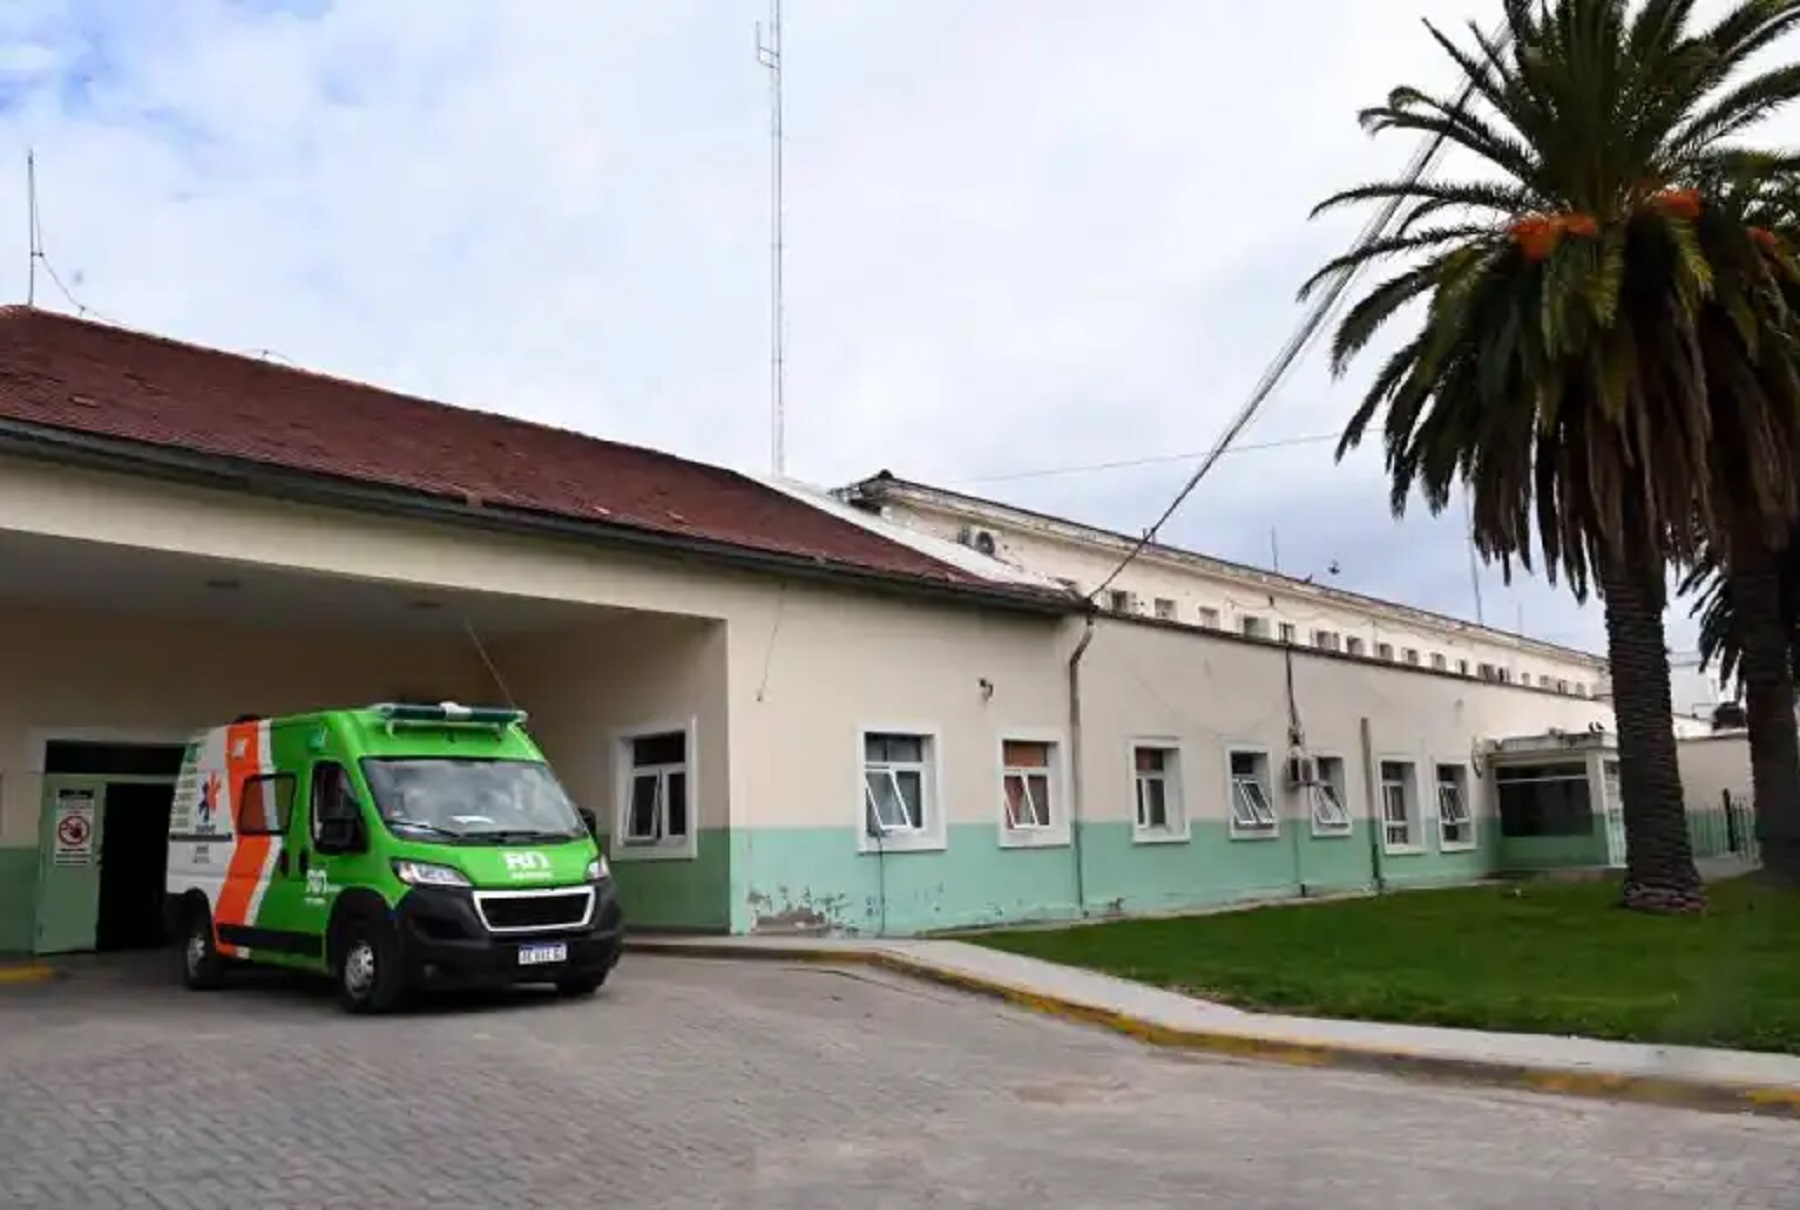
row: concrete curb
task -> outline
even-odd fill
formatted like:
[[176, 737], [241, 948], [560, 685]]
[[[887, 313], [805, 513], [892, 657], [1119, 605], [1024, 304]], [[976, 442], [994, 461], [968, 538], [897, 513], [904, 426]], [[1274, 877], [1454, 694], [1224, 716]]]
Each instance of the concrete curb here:
[[11, 986], [38, 985], [54, 981], [58, 975], [52, 967], [37, 962], [13, 963], [0, 962], [0, 988]]
[[1800, 1120], [1800, 1086], [1716, 1081], [1676, 1076], [1645, 1076], [1452, 1057], [1393, 1048], [1364, 1047], [1304, 1039], [1179, 1028], [886, 951], [838, 949], [797, 945], [752, 947], [692, 941], [627, 941], [626, 950], [639, 954], [712, 959], [780, 961], [872, 967], [1005, 1002], [1059, 1019], [1106, 1028], [1155, 1046], [1293, 1066], [1328, 1067], [1497, 1086], [1561, 1096], [1641, 1103], [1717, 1112], [1746, 1113]]

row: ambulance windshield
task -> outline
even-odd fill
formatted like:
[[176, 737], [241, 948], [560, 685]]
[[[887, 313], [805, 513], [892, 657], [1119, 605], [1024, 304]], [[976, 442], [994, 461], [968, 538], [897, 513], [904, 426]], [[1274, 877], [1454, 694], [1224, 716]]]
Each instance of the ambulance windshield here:
[[585, 836], [588, 830], [549, 767], [537, 762], [446, 758], [365, 759], [362, 766], [379, 812], [391, 829], [427, 837], [501, 843], [512, 841], [526, 843]]

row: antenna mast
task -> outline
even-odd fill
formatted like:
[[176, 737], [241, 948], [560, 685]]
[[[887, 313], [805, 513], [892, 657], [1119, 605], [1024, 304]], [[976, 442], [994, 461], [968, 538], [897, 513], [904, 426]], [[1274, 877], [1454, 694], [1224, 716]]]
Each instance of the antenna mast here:
[[28, 260], [27, 307], [35, 306], [35, 280], [37, 264], [41, 254], [41, 241], [35, 175], [35, 152], [29, 149], [27, 153], [28, 235]]
[[760, 22], [757, 27], [757, 58], [770, 75], [771, 153], [771, 399], [772, 419], [771, 452], [773, 474], [779, 477], [785, 473], [784, 324], [783, 266], [784, 252], [782, 58], [782, 0], [772, 0], [767, 39]]
[[1477, 558], [1472, 507], [1472, 489], [1465, 485], [1464, 492], [1465, 514], [1465, 537], [1477, 624], [1485, 625], [1481, 580]]

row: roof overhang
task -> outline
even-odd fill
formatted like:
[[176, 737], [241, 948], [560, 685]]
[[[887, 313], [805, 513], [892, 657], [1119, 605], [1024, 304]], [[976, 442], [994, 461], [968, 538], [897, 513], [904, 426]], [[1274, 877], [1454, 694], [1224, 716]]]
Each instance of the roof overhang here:
[[0, 418], [0, 453], [43, 461], [255, 496], [404, 518], [479, 527], [490, 531], [547, 537], [663, 556], [704, 560], [716, 566], [864, 589], [887, 594], [1057, 617], [1079, 612], [1079, 603], [1062, 596], [1014, 585], [937, 580], [813, 558], [759, 551], [703, 539], [467, 501], [337, 477], [308, 473], [257, 462], [84, 433]]

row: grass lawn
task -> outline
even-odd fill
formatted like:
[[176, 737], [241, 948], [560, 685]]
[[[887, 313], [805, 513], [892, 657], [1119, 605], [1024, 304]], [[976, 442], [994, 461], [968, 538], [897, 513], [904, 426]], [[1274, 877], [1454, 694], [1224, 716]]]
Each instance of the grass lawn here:
[[1130, 921], [1058, 929], [1003, 932], [966, 938], [989, 947], [1096, 970], [1235, 1005], [1296, 1014], [1800, 1053], [1800, 897], [1738, 879], [1713, 885], [1709, 913], [1695, 918], [1654, 918], [1618, 910], [1615, 883], [1549, 884], [1405, 892], [1380, 898], [1248, 910], [1200, 917]]

